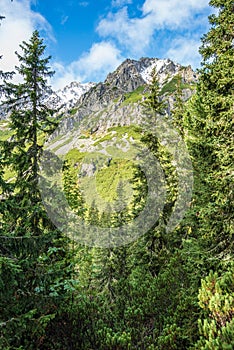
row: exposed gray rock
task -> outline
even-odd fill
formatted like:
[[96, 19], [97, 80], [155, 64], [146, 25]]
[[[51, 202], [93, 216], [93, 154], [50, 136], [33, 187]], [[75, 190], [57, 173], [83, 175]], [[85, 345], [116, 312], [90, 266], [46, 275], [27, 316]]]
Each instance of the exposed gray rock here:
[[[136, 103], [125, 103], [128, 94], [140, 87], [145, 87], [145, 92], [150, 79], [152, 70], [155, 68], [158, 76], [161, 87], [162, 87], [177, 75], [181, 75], [182, 83], [188, 85], [183, 91], [183, 101], [188, 100], [194, 92], [194, 88], [189, 88], [189, 84], [195, 84], [198, 78], [197, 74], [192, 70], [191, 66], [184, 67], [168, 59], [163, 59], [143, 57], [139, 60], [126, 59], [114, 72], [108, 74], [104, 82], [96, 84], [91, 83], [81, 84], [74, 82], [56, 93], [51, 93], [49, 97], [47, 95], [47, 101], [52, 107], [57, 109], [62, 118], [59, 126], [50, 138], [50, 142], [56, 137], [60, 135], [67, 135], [76, 130], [76, 135], [79, 135], [79, 130], [87, 130], [92, 134], [95, 132], [102, 132], [113, 126], [121, 126], [141, 123], [144, 112], [140, 103], [141, 99]], [[163, 97], [167, 102], [167, 113], [170, 114], [174, 106], [175, 99], [172, 93], [168, 93]], [[3, 114], [2, 118], [7, 117]]]

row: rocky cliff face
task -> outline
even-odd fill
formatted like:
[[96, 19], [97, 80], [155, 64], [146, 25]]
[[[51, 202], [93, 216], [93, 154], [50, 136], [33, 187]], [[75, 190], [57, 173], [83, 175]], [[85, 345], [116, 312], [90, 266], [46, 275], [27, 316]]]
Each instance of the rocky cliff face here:
[[[147, 84], [149, 83], [152, 70], [155, 68], [158, 75], [159, 81], [162, 91], [162, 98], [166, 98], [168, 105], [167, 112], [169, 115], [174, 103], [173, 90], [175, 86], [174, 78], [179, 74], [182, 78], [183, 92], [183, 97], [185, 101], [191, 96], [194, 91], [194, 87], [197, 81], [197, 74], [192, 70], [191, 66], [184, 67], [168, 59], [146, 58], [142, 58], [139, 60], [126, 59], [114, 72], [109, 73], [104, 81], [96, 84], [92, 83], [81, 84], [77, 82], [72, 83], [61, 90], [53, 92], [45, 97], [45, 103], [58, 111], [57, 113], [63, 117], [58, 128], [51, 138], [55, 138], [59, 135], [65, 135], [72, 130], [77, 129], [89, 130], [92, 133], [98, 130], [104, 130], [112, 126], [121, 125], [127, 125], [140, 121], [142, 112], [140, 103], [147, 91]], [[0, 114], [0, 119], [6, 118], [3, 108]]]
[[181, 71], [184, 80], [188, 81], [191, 67], [182, 68], [179, 64], [176, 64], [169, 59], [163, 60], [155, 58], [141, 58], [139, 61], [127, 59], [113, 72], [109, 73], [105, 81], [96, 85], [87, 92], [89, 93], [85, 93], [77, 103], [77, 106], [82, 109], [78, 113], [82, 118], [83, 108], [85, 109], [90, 108], [90, 112], [107, 106], [109, 102], [127, 93], [132, 92], [141, 86], [143, 86], [149, 83], [151, 71], [155, 67], [158, 74], [161, 85], [169, 78], [172, 78]]
[[[179, 74], [182, 78], [183, 90], [183, 97], [185, 101], [191, 96], [194, 90], [192, 87], [197, 81], [197, 74], [192, 70], [191, 66], [184, 67], [168, 59], [146, 58], [141, 58], [140, 61], [127, 59], [113, 72], [108, 74], [104, 82], [101, 82], [90, 88], [87, 92], [83, 94], [73, 106], [73, 115], [66, 114], [57, 132], [54, 136], [65, 133], [75, 127], [80, 127], [84, 129], [88, 129], [92, 132], [99, 130], [103, 130], [109, 127], [119, 125], [128, 125], [141, 117], [141, 110], [139, 103], [141, 100], [140, 95], [137, 103], [127, 98], [129, 94], [133, 93], [141, 88], [141, 92], [146, 91], [153, 68], [155, 68], [158, 75], [161, 88], [165, 90], [164, 96], [167, 96], [168, 105], [167, 112], [170, 113], [174, 103], [174, 98], [169, 88], [170, 83], [173, 84], [173, 78]], [[167, 85], [169, 90], [167, 93]]]

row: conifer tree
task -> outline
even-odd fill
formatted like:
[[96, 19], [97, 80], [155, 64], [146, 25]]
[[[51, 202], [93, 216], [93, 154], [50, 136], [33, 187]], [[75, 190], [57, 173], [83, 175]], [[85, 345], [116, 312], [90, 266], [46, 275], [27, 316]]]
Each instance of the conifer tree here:
[[194, 112], [188, 123], [189, 133], [189, 145], [193, 159], [195, 182], [193, 205], [191, 210], [195, 213], [192, 233], [199, 239], [200, 245], [206, 246], [211, 253], [210, 259], [213, 263], [213, 269], [222, 271], [223, 278], [219, 277], [217, 272], [209, 271], [211, 266], [207, 266], [208, 277], [202, 281], [202, 286], [199, 293], [199, 305], [205, 312], [200, 316], [199, 325], [201, 338], [197, 345], [196, 349], [228, 349], [233, 347], [233, 314], [229, 308], [233, 309], [233, 283], [230, 278], [231, 274], [233, 254], [233, 236], [234, 232], [233, 225], [234, 200], [233, 195], [233, 163], [234, 146], [233, 142], [234, 122], [233, 90], [234, 86], [234, 52], [233, 48], [234, 36], [234, 6], [232, 0], [211, 0], [209, 4], [216, 9], [216, 13], [209, 17], [211, 28], [203, 37], [200, 52], [202, 56], [202, 61], [196, 95], [194, 101]]
[[85, 206], [85, 202], [78, 184], [77, 174], [75, 170], [72, 165], [67, 160], [63, 168], [63, 174], [64, 190], [66, 194], [66, 197], [71, 208], [74, 212], [77, 215], [81, 218], [84, 219], [85, 213], [86, 211]]
[[233, 103], [234, 93], [234, 52], [233, 48], [234, 36], [234, 6], [232, 0], [218, 1], [220, 0], [211, 0], [210, 5], [217, 9], [217, 14], [210, 15], [209, 19], [211, 27], [208, 33], [203, 36], [200, 51], [203, 59], [202, 64], [195, 102], [195, 115], [191, 122], [190, 126], [193, 137], [191, 148], [193, 153], [194, 163], [194, 169], [199, 180], [200, 192], [196, 199], [198, 204], [197, 211], [197, 218], [200, 223], [201, 234], [208, 239], [208, 244], [216, 244], [218, 252], [225, 255], [233, 251], [233, 214], [234, 210], [233, 183], [234, 145], [233, 141], [234, 125], [234, 107]]
[[[6, 189], [7, 183], [6, 185], [6, 181], [4, 181], [3, 176], [4, 170], [3, 172], [4, 164], [4, 158], [3, 153], [5, 153], [1, 151], [0, 154], [0, 193], [1, 193], [3, 188]], [[14, 72], [5, 72], [1, 70], [0, 71], [0, 82], [1, 80], [0, 87], [0, 98], [2, 98], [2, 96], [4, 93], [4, 84], [2, 83], [4, 79], [9, 79], [13, 77]], [[6, 17], [1, 15], [0, 16], [0, 21], [4, 19]], [[3, 145], [0, 142], [0, 150], [1, 150]], [[0, 54], [0, 59], [1, 61], [2, 57]], [[0, 25], [1, 27], [1, 22]]]
[[[1, 317], [3, 333], [1, 340], [1, 346], [6, 349], [8, 344], [11, 349], [17, 349], [21, 347], [29, 349], [36, 349], [44, 341], [50, 344], [50, 335], [45, 336], [45, 329], [62, 309], [63, 302], [69, 298], [71, 268], [70, 270], [70, 256], [68, 250], [68, 242], [50, 221], [42, 202], [38, 186], [39, 176], [39, 165], [42, 148], [41, 136], [50, 134], [56, 124], [51, 118], [53, 111], [45, 106], [43, 97], [48, 88], [47, 79], [54, 73], [48, 68], [49, 57], [44, 59], [45, 46], [39, 36], [38, 31], [34, 31], [29, 43], [24, 42], [21, 46], [22, 54], [17, 54], [20, 64], [16, 69], [23, 79], [22, 83], [5, 82], [6, 101], [5, 105], [9, 113], [10, 126], [13, 134], [10, 141], [6, 141], [3, 148], [5, 165], [12, 170], [12, 182], [11, 193], [4, 191], [3, 195], [5, 204], [2, 211], [3, 226], [5, 234], [1, 236], [1, 244], [5, 249], [7, 258], [12, 260], [12, 269], [8, 269], [8, 273], [5, 277], [4, 267], [1, 273], [2, 280], [1, 289], [5, 296], [9, 294], [7, 303], [2, 310], [2, 304], [6, 301], [1, 298]], [[14, 287], [5, 280], [8, 275]], [[54, 347], [47, 344], [49, 348]], [[16, 274], [16, 265], [18, 273]]]
[[[19, 223], [21, 231], [23, 225], [36, 234], [40, 233], [39, 222], [43, 211], [37, 205], [40, 201], [40, 195], [38, 187], [39, 173], [39, 161], [42, 150], [42, 143], [39, 139], [52, 132], [56, 123], [50, 118], [53, 111], [46, 106], [44, 102], [45, 93], [49, 90], [47, 79], [54, 73], [47, 67], [50, 57], [42, 58], [45, 48], [43, 41], [39, 38], [39, 34], [36, 30], [33, 34], [29, 43], [24, 42], [20, 46], [23, 52], [22, 56], [16, 53], [21, 66], [15, 68], [23, 78], [23, 83], [17, 84], [6, 82], [5, 87], [5, 91], [7, 98], [5, 105], [10, 114], [10, 128], [14, 132], [10, 142], [6, 143], [7, 160], [12, 170], [16, 175], [16, 179], [14, 189], [14, 202], [12, 208], [12, 219]], [[20, 202], [23, 198], [24, 205]], [[18, 208], [16, 198], [18, 199]]]
[[[109, 203], [105, 210], [102, 214], [100, 220], [100, 225], [103, 227], [109, 227], [110, 229], [110, 235], [118, 235], [115, 237], [113, 237], [113, 247], [110, 239], [110, 247], [106, 248], [98, 249], [99, 253], [99, 257], [96, 259], [99, 260], [100, 268], [101, 270], [98, 277], [102, 286], [105, 285], [110, 296], [114, 300], [120, 297], [121, 291], [119, 286], [123, 281], [127, 275], [127, 260], [128, 254], [127, 250], [125, 237], [125, 233], [121, 230], [124, 225], [129, 221], [129, 216], [124, 194], [123, 183], [121, 179], [116, 190], [117, 194], [117, 198], [112, 208]], [[115, 233], [114, 228], [118, 228]], [[119, 246], [116, 246], [116, 242], [118, 242]], [[113, 227], [113, 232], [111, 229]]]
[[148, 110], [149, 108], [154, 111], [159, 115], [164, 115], [165, 113], [165, 103], [160, 96], [160, 86], [157, 73], [155, 68], [153, 68], [153, 69], [150, 76], [149, 90], [149, 94], [143, 104]]
[[[165, 255], [166, 247], [168, 239], [165, 230], [166, 225], [176, 199], [177, 189], [177, 177], [175, 169], [172, 163], [172, 156], [166, 148], [166, 147], [162, 145], [156, 133], [152, 133], [152, 130], [155, 126], [160, 125], [161, 118], [167, 121], [166, 107], [166, 103], [160, 94], [160, 86], [156, 70], [152, 69], [151, 78], [149, 85], [149, 94], [143, 104], [145, 110], [146, 122], [145, 120], [146, 129], [141, 140], [155, 157], [159, 162], [164, 174], [165, 179], [167, 183], [166, 196], [163, 212], [157, 220], [155, 220], [155, 224], [143, 238], [139, 240], [139, 243], [148, 249], [142, 249], [141, 245], [139, 252], [144, 265], [148, 265], [153, 275], [157, 274], [159, 267], [159, 258], [160, 254]], [[145, 176], [141, 170], [137, 169], [135, 176], [134, 182], [138, 183], [138, 193], [136, 194], [133, 207], [138, 209], [136, 213], [145, 206], [145, 200], [147, 197], [148, 185]], [[140, 203], [141, 203], [141, 208], [137, 208]], [[154, 211], [152, 215], [158, 215]], [[158, 183], [160, 183], [161, 179], [158, 179]], [[155, 169], [152, 165], [153, 172]], [[150, 170], [150, 163], [148, 167]]]

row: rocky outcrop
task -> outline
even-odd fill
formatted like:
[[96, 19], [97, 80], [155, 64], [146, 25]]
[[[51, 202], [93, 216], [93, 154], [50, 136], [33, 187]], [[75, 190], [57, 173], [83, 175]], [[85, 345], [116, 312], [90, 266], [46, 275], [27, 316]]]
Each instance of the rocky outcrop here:
[[114, 87], [123, 93], [131, 92], [138, 88], [140, 86], [145, 84], [146, 82], [142, 77], [140, 73], [141, 67], [141, 66], [138, 61], [127, 59], [119, 66], [115, 72], [108, 74], [108, 75], [105, 81], [105, 84], [109, 85], [112, 87]]
[[[197, 74], [192, 70], [191, 66], [185, 67], [168, 59], [163, 59], [143, 57], [139, 60], [126, 59], [114, 72], [109, 73], [104, 81], [96, 84], [92, 83], [82, 84], [74, 82], [62, 89], [45, 97], [46, 103], [56, 109], [58, 114], [63, 117], [56, 131], [52, 136], [51, 139], [59, 135], [64, 135], [72, 130], [81, 128], [84, 130], [88, 130], [92, 133], [112, 126], [121, 125], [128, 125], [132, 123], [139, 123], [142, 117], [141, 98], [136, 101], [125, 102], [130, 94], [140, 87], [144, 87], [141, 91], [147, 92], [147, 85], [151, 78], [152, 69], [156, 69], [161, 88], [165, 88], [175, 76], [180, 75], [182, 79], [183, 89], [183, 98], [185, 102], [195, 92], [194, 87], [189, 87], [197, 82]], [[165, 94], [167, 102], [167, 113], [170, 114], [173, 108], [175, 100], [173, 95], [170, 91]]]
[[198, 81], [198, 75], [197, 73], [193, 71], [192, 67], [189, 64], [189, 66], [181, 68], [180, 73], [182, 78], [182, 82], [185, 83], [197, 83]]
[[[112, 111], [112, 102], [117, 99], [124, 100], [125, 93], [130, 93], [137, 89], [138, 87], [146, 85], [149, 81], [152, 70], [154, 66], [158, 74], [159, 80], [162, 86], [167, 80], [167, 82], [177, 74], [181, 74], [182, 76], [183, 82], [189, 83], [196, 80], [196, 76], [190, 66], [184, 68], [180, 65], [168, 59], [163, 60], [155, 58], [142, 58], [138, 61], [136, 60], [126, 59], [114, 72], [109, 73], [105, 81], [96, 85], [83, 94], [76, 104], [77, 111], [73, 117], [75, 124], [80, 124], [83, 119], [87, 116], [91, 116], [99, 114], [102, 115], [100, 122], [105, 114], [106, 116], [107, 109]], [[119, 109], [118, 115], [125, 115], [127, 114]], [[117, 113], [110, 115], [116, 120]], [[121, 104], [117, 106], [121, 108]], [[125, 122], [124, 121], [119, 123], [121, 124]]]

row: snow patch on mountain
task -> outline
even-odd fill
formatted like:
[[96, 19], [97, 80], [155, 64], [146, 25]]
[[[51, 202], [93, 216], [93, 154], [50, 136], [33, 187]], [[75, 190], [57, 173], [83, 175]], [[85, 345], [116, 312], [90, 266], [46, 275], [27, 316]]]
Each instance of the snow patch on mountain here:
[[143, 79], [147, 84], [150, 83], [152, 71], [155, 69], [157, 74], [158, 74], [159, 79], [159, 83], [163, 83], [168, 77], [168, 73], [170, 72], [171, 79], [181, 68], [181, 65], [178, 64], [173, 62], [169, 59], [160, 59], [154, 58], [156, 59], [151, 59], [151, 63], [152, 62], [149, 66], [145, 67], [143, 66], [140, 72], [140, 74]]
[[47, 105], [54, 109], [59, 110], [60, 114], [61, 113], [65, 112], [70, 109], [73, 108], [76, 103], [80, 98], [83, 95], [87, 92], [94, 86], [97, 84], [90, 82], [81, 84], [83, 83], [76, 82], [74, 81], [69, 84], [62, 89], [52, 92], [47, 101]]
[[70, 105], [72, 106], [78, 99], [92, 87], [96, 84], [91, 82], [80, 84], [82, 83], [76, 82], [71, 82], [70, 84], [66, 86], [62, 89], [58, 90], [55, 92], [58, 97], [60, 98], [61, 104], [65, 104], [69, 106]]

